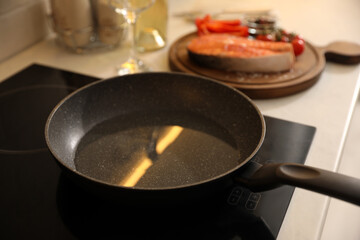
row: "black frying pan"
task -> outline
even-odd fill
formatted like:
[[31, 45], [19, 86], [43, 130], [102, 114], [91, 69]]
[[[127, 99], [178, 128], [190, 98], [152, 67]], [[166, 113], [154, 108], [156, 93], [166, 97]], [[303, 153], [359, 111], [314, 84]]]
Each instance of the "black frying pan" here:
[[178, 73], [144, 73], [123, 76], [97, 82], [83, 87], [61, 101], [50, 114], [45, 129], [46, 142], [53, 155], [64, 171], [77, 183], [98, 194], [130, 203], [173, 203], [202, 198], [230, 181], [237, 181], [254, 191], [268, 190], [286, 184], [308, 189], [360, 205], [360, 180], [331, 172], [293, 163], [258, 165], [250, 160], [260, 148], [265, 135], [265, 124], [262, 114], [250, 99], [240, 92], [230, 87], [206, 78]]

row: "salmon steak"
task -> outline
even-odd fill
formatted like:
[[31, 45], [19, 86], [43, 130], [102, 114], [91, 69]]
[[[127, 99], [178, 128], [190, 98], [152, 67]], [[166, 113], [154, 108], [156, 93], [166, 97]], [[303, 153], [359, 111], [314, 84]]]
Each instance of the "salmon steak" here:
[[284, 42], [275, 42], [256, 40], [236, 36], [228, 34], [210, 34], [197, 37], [190, 41], [187, 47], [189, 57], [192, 61], [201, 66], [228, 71], [249, 72], [282, 72], [290, 70], [293, 66], [295, 62], [295, 57], [292, 44]]

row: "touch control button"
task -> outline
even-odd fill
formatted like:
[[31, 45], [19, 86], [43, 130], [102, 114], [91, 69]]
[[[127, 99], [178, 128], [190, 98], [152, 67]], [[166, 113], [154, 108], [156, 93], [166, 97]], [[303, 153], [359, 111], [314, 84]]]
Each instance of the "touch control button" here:
[[245, 207], [249, 210], [255, 210], [260, 199], [261, 198], [261, 194], [257, 193], [250, 193], [250, 195], [245, 205]]
[[237, 205], [239, 202], [242, 195], [243, 191], [240, 187], [235, 187], [230, 194], [228, 198], [228, 204], [233, 205]]
[[257, 193], [251, 193], [249, 197], [250, 202], [251, 201], [255, 201], [258, 202], [260, 200], [261, 196], [261, 194]]
[[257, 205], [257, 202], [253, 201], [249, 201], [249, 199], [246, 203], [245, 207], [249, 210], [255, 210]]

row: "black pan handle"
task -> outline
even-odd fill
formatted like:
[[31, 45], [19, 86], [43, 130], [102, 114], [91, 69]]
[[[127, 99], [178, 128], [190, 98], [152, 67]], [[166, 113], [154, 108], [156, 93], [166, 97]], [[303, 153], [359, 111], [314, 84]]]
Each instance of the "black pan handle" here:
[[355, 178], [329, 171], [304, 165], [291, 163], [272, 163], [258, 167], [246, 167], [254, 172], [249, 175], [249, 171], [245, 170], [246, 174], [239, 174], [239, 176], [235, 177], [235, 180], [239, 182], [253, 191], [263, 191], [272, 189], [284, 185], [290, 185], [302, 188], [324, 194], [355, 204], [360, 206], [360, 179]]

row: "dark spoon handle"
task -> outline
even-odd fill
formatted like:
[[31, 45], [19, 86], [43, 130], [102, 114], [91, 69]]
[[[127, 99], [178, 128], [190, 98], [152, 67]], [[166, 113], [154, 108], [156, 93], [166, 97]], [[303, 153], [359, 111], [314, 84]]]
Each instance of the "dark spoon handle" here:
[[352, 42], [340, 41], [336, 41], [338, 42], [333, 42], [324, 47], [320, 48], [319, 49], [323, 52], [325, 56], [327, 61], [336, 62], [336, 63], [345, 64], [356, 64], [360, 63], [360, 45], [356, 43]]

